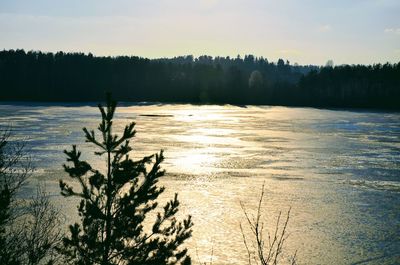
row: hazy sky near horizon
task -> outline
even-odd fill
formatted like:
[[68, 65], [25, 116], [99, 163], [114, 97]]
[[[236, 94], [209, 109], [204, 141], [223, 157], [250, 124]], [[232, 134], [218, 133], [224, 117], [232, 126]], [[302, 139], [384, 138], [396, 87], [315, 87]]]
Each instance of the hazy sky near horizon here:
[[17, 49], [49, 51], [72, 51], [91, 52], [96, 55], [135, 55], [152, 58], [167, 57], [192, 54], [196, 56], [207, 54], [213, 56], [232, 56], [248, 54], [265, 57], [272, 61], [282, 58], [287, 59], [292, 63], [307, 64], [323, 64], [331, 58], [335, 64], [356, 63], [368, 64], [400, 61], [400, 0], [344, 0], [328, 1], [304, 0], [300, 1], [290, 0], [115, 0], [0, 0], [0, 49]]

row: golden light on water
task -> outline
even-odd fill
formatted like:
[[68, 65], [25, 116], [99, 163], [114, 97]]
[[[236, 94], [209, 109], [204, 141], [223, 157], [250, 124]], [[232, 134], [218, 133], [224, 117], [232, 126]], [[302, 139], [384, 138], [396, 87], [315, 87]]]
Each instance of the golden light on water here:
[[[211, 256], [215, 265], [246, 264], [247, 259], [239, 224], [244, 221], [240, 201], [251, 211], [255, 209], [262, 184], [266, 183], [266, 196], [262, 209], [266, 229], [273, 229], [279, 211], [285, 212], [292, 207], [286, 251], [289, 255], [297, 249], [300, 264], [331, 264], [335, 259], [350, 264], [361, 261], [366, 257], [377, 257], [382, 255], [382, 247], [385, 243], [383, 232], [387, 234], [396, 228], [396, 212], [391, 217], [383, 214], [393, 209], [393, 196], [384, 178], [399, 171], [398, 164], [393, 158], [393, 139], [398, 138], [398, 114], [370, 113], [311, 109], [307, 108], [210, 106], [176, 105], [122, 106], [116, 115], [116, 131], [121, 132], [125, 124], [135, 120], [137, 132], [133, 145], [132, 157], [138, 158], [164, 150], [166, 159], [161, 167], [168, 173], [159, 181], [166, 189], [161, 198], [167, 200], [178, 193], [180, 201], [180, 215], [191, 214], [195, 224], [192, 237], [187, 246], [195, 262], [210, 262]], [[22, 135], [31, 135], [35, 161], [38, 165], [39, 180], [46, 182], [56, 201], [72, 219], [76, 212], [75, 204], [65, 205], [65, 200], [59, 198], [58, 178], [63, 174], [61, 165], [66, 162], [62, 149], [70, 149], [70, 143], [76, 143], [90, 161], [97, 161], [91, 150], [85, 145], [81, 129], [83, 123], [90, 129], [98, 126], [97, 108], [88, 107], [26, 107], [25, 112], [18, 112], [8, 105], [3, 111], [2, 120], [15, 122], [16, 132]], [[381, 216], [387, 217], [387, 224], [380, 221]], [[398, 183], [393, 181], [393, 186], [398, 188]], [[389, 133], [382, 134], [382, 127]], [[372, 165], [379, 170], [371, 170]]]
[[[173, 164], [183, 172], [187, 172], [189, 173], [195, 171], [197, 172], [210, 173], [212, 168], [220, 159], [213, 152], [213, 148], [207, 148], [203, 149], [191, 149], [178, 155], [176, 159], [174, 159]], [[207, 170], [208, 167], [210, 170]]]
[[236, 118], [228, 117], [220, 112], [216, 112], [209, 108], [198, 107], [187, 110], [179, 110], [173, 113], [175, 122], [188, 125], [187, 130], [178, 135], [173, 136], [174, 141], [182, 142], [185, 145], [192, 147], [184, 149], [174, 154], [173, 166], [184, 172], [197, 172], [207, 174], [215, 172], [217, 165], [223, 161], [223, 152], [229, 152], [228, 146], [233, 146], [238, 144], [240, 140], [230, 135], [235, 131], [228, 128], [222, 128], [216, 125], [217, 122], [235, 122]]
[[[228, 122], [233, 121], [238, 121], [237, 117], [231, 116], [227, 116], [225, 112], [230, 112], [230, 106], [217, 106], [213, 105], [209, 106], [208, 105], [204, 106], [197, 106], [194, 109], [193, 106], [188, 106], [181, 109], [174, 109], [173, 114], [174, 112], [174, 120], [184, 122], [189, 122], [195, 124], [199, 122], [208, 122], [204, 125], [210, 124], [211, 126], [214, 121], [224, 121]], [[214, 128], [217, 130], [222, 128]], [[203, 127], [207, 129], [207, 126]]]

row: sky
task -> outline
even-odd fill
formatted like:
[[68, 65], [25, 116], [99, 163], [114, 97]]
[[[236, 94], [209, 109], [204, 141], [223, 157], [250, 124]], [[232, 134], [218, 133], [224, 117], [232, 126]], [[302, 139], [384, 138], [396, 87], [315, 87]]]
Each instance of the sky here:
[[133, 55], [151, 58], [170, 57], [185, 55], [235, 56], [249, 54], [266, 58], [270, 61], [275, 61], [280, 58], [287, 59], [292, 63], [324, 65], [328, 60], [333, 60], [335, 64], [368, 64], [400, 61], [400, 0], [332, 0], [328, 1], [302, 0], [133, 0], [0, 0], [0, 49], [20, 49], [53, 52], [59, 51], [92, 53], [99, 56]]

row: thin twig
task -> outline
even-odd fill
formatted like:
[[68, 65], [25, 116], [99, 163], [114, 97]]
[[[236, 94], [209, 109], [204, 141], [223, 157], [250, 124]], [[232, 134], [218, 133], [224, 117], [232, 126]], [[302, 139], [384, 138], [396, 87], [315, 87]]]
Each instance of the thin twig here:
[[[288, 236], [286, 234], [289, 221], [291, 208], [287, 212], [285, 221], [281, 224], [282, 212], [279, 212], [275, 225], [275, 228], [272, 234], [272, 239], [271, 237], [271, 233], [267, 230], [268, 238], [268, 248], [266, 249], [264, 238], [264, 224], [261, 220], [262, 214], [261, 207], [265, 191], [265, 181], [262, 186], [261, 194], [258, 202], [256, 215], [251, 218], [243, 203], [239, 202], [241, 207], [254, 238], [251, 242], [257, 255], [254, 255], [255, 262], [264, 265], [278, 265], [280, 258], [280, 256], [283, 252], [284, 245]], [[248, 264], [251, 265], [252, 255], [242, 224], [240, 222], [240, 229], [242, 234], [243, 240], [248, 256]], [[291, 258], [291, 265], [296, 265], [296, 260], [297, 250]]]

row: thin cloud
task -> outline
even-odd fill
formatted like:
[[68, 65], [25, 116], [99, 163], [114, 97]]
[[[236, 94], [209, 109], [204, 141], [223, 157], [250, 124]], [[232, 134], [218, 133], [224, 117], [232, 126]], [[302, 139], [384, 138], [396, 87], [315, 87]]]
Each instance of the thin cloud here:
[[384, 28], [384, 33], [391, 34], [393, 34], [400, 35], [400, 28], [386, 28], [385, 30]]
[[332, 29], [331, 25], [327, 24], [323, 25], [322, 25], [318, 27], [318, 31], [321, 32], [328, 32], [332, 30]]

